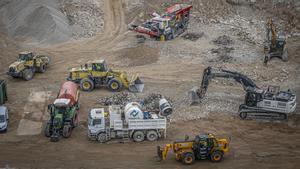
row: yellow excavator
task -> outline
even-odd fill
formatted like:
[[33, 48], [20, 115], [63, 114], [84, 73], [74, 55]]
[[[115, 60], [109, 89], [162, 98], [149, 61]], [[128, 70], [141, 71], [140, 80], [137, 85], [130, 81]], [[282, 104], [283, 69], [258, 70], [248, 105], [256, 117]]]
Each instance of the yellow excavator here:
[[286, 46], [286, 35], [282, 32], [277, 32], [274, 22], [274, 19], [270, 18], [267, 20], [266, 29], [266, 33], [267, 31], [265, 45], [264, 44], [264, 49], [265, 57], [264, 62], [266, 65], [268, 61], [274, 57], [277, 57], [281, 59], [286, 62], [287, 60], [288, 62], [288, 52]]
[[159, 159], [162, 160], [166, 160], [168, 152], [172, 150], [175, 155], [175, 160], [180, 161], [184, 164], [188, 165], [193, 164], [196, 160], [200, 160], [209, 159], [213, 162], [221, 162], [225, 154], [229, 151], [229, 141], [226, 139], [220, 139], [216, 138], [213, 134], [201, 134], [196, 136], [194, 140], [189, 140], [187, 137], [185, 140], [179, 141], [174, 141], [176, 142], [170, 144], [166, 144], [165, 147], [161, 148], [160, 146], [157, 147], [157, 151]]

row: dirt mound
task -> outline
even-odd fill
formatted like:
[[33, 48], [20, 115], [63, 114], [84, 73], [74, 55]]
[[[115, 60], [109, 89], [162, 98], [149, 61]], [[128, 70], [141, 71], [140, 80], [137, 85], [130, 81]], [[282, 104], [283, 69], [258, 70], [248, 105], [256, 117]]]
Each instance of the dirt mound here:
[[121, 62], [120, 64], [122, 65], [129, 66], [138, 66], [145, 65], [157, 62], [159, 58], [158, 52], [156, 49], [148, 47], [145, 45], [142, 44], [136, 47], [123, 49], [118, 52], [118, 60], [122, 61]]
[[13, 0], [9, 1], [5, 0], [0, 3], [0, 16], [2, 16], [3, 28], [0, 28], [9, 34], [9, 36], [20, 41], [33, 44], [34, 45], [44, 45], [60, 43], [74, 38], [83, 37], [90, 37], [103, 28], [103, 18], [101, 17], [102, 13], [99, 6], [91, 0], [85, 2], [79, 5], [80, 1], [71, 1], [71, 0], [60, 2], [56, 0], [51, 1], [47, 0], [23, 0], [25, 1]]

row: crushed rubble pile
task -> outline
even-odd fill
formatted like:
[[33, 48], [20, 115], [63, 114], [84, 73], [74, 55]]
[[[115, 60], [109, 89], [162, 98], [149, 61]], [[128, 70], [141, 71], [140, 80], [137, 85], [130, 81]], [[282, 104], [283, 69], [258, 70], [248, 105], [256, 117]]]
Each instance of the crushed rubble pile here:
[[137, 101], [138, 99], [136, 95], [132, 93], [127, 92], [123, 92], [121, 93], [117, 93], [112, 95], [108, 97], [101, 98], [99, 101], [101, 105], [106, 105], [104, 106], [113, 105], [119, 105], [124, 106], [128, 103], [133, 101]]
[[233, 61], [233, 57], [229, 54], [235, 49], [232, 47], [227, 47], [230, 45], [234, 44], [234, 42], [229, 36], [226, 35], [220, 36], [214, 40], [213, 41], [214, 44], [221, 47], [217, 48], [215, 48], [210, 50], [210, 53], [215, 54], [219, 57], [209, 60], [209, 62], [217, 62], [219, 61], [224, 62], [228, 62]]
[[104, 14], [101, 8], [104, 4], [99, 4], [94, 0], [65, 0], [61, 2], [61, 7], [60, 9], [62, 12], [67, 18], [73, 34], [73, 38], [77, 39], [82, 37], [87, 38], [94, 36], [96, 33], [101, 32], [104, 28], [104, 20], [103, 16]]
[[160, 94], [156, 93], [151, 93], [146, 96], [147, 97], [141, 98], [137, 97], [135, 94], [128, 92], [123, 92], [121, 93], [117, 93], [107, 97], [105, 97], [99, 100], [99, 102], [100, 104], [105, 106], [114, 105], [120, 105], [121, 107], [125, 107], [127, 103], [134, 102], [138, 102], [147, 110], [158, 110], [159, 108], [159, 100], [163, 98], [167, 99], [172, 105], [172, 100], [169, 98], [167, 98]]
[[228, 36], [226, 35], [222, 35], [224, 36], [219, 36], [217, 39], [213, 40], [214, 44], [219, 45], [228, 45], [233, 44], [233, 40]]
[[204, 33], [205, 32], [200, 32], [202, 33], [187, 33], [181, 37], [187, 40], [196, 41], [200, 38], [203, 37]]

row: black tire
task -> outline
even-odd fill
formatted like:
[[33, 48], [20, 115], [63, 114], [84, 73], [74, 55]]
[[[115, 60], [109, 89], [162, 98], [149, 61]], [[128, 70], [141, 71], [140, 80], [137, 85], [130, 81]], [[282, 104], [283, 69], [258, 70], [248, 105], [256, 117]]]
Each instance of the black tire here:
[[113, 92], [117, 92], [121, 90], [122, 88], [122, 84], [119, 80], [115, 79], [111, 79], [108, 83], [108, 88]]
[[223, 157], [223, 153], [220, 151], [214, 151], [210, 156], [211, 161], [214, 162], [218, 162], [222, 161]]
[[145, 134], [141, 131], [137, 131], [135, 132], [134, 132], [133, 136], [133, 140], [136, 142], [143, 142], [145, 138]]
[[158, 133], [154, 130], [150, 130], [149, 132], [148, 130], [146, 137], [148, 141], [154, 141], [158, 140]]
[[28, 81], [32, 79], [34, 75], [34, 73], [32, 69], [26, 69], [23, 71], [23, 75], [22, 76], [24, 80]]
[[46, 137], [50, 137], [52, 135], [51, 128], [51, 124], [49, 123], [47, 123], [44, 130], [44, 133]]
[[63, 134], [62, 134], [64, 138], [69, 138], [71, 136], [72, 130], [72, 126], [70, 125], [64, 125], [63, 130]]
[[46, 70], [46, 66], [47, 65], [43, 64], [38, 68], [38, 72], [40, 73], [44, 73]]
[[94, 88], [94, 83], [91, 79], [87, 78], [85, 78], [80, 81], [80, 86], [81, 90], [89, 92], [93, 90]]
[[194, 163], [195, 159], [195, 157], [193, 153], [191, 152], [187, 152], [189, 153], [185, 153], [183, 154], [182, 163], [186, 165], [190, 165]]
[[97, 141], [101, 143], [104, 143], [108, 141], [106, 137], [106, 133], [101, 133], [97, 135]]

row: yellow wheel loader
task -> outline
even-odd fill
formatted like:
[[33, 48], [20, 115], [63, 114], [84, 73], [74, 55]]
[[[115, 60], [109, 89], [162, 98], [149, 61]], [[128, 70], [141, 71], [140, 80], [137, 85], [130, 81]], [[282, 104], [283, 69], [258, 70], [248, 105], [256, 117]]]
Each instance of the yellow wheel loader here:
[[6, 73], [14, 78], [22, 78], [27, 81], [31, 80], [36, 72], [43, 73], [45, 72], [47, 67], [50, 63], [50, 58], [47, 56], [39, 55], [35, 55], [31, 52], [21, 52], [20, 54], [19, 52], [18, 60], [13, 63], [9, 66], [8, 72]]
[[126, 72], [119, 71], [110, 69], [107, 65], [105, 61], [106, 60], [97, 60], [79, 67], [73, 68], [71, 68], [69, 72], [69, 76], [67, 80], [80, 84], [80, 86], [81, 90], [86, 91], [91, 91], [96, 87], [108, 87], [111, 91], [116, 92], [121, 90], [125, 88], [132, 92], [142, 92], [144, 87], [144, 84], [137, 75], [132, 76], [129, 80]]
[[221, 162], [225, 154], [229, 151], [229, 143], [227, 139], [220, 139], [216, 138], [213, 134], [201, 134], [196, 136], [194, 140], [188, 140], [188, 138], [182, 141], [175, 141], [175, 142], [171, 144], [167, 144], [162, 149], [159, 145], [157, 148], [158, 157], [162, 160], [166, 160], [167, 156], [167, 155], [170, 150], [173, 151], [176, 160], [188, 165], [193, 164], [196, 160], [200, 160], [209, 159], [213, 162]]

